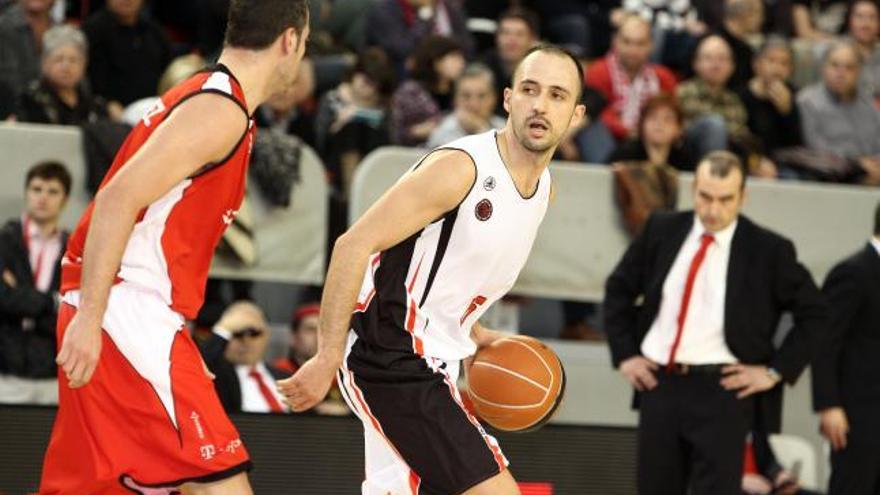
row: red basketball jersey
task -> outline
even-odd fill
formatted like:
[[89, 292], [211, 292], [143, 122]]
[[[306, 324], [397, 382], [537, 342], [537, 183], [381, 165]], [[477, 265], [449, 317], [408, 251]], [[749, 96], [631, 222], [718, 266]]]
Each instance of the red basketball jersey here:
[[[188, 318], [194, 318], [203, 302], [205, 286], [214, 250], [227, 226], [232, 223], [244, 197], [247, 169], [256, 129], [239, 83], [226, 67], [220, 65], [195, 75], [167, 92], [141, 120], [124, 142], [100, 187], [104, 187], [127, 163], [169, 115], [180, 105], [193, 96], [204, 93], [218, 94], [236, 101], [248, 118], [248, 128], [229, 155], [220, 161], [206, 164], [195, 174], [178, 183], [162, 197], [141, 211], [125, 250], [117, 278], [157, 292], [170, 307]], [[83, 252], [93, 209], [93, 202], [88, 207], [69, 240], [63, 263], [61, 292], [78, 289], [81, 282]], [[210, 125], [210, 115], [205, 115], [205, 125]]]

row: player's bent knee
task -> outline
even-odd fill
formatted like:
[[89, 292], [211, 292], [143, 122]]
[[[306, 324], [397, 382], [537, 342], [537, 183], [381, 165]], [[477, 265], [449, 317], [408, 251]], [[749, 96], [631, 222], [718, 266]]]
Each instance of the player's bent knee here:
[[520, 495], [519, 489], [514, 479], [509, 470], [505, 470], [494, 476], [465, 491], [462, 495]]
[[182, 486], [181, 489], [184, 495], [253, 495], [246, 473], [240, 473], [220, 481], [209, 483], [188, 483]]

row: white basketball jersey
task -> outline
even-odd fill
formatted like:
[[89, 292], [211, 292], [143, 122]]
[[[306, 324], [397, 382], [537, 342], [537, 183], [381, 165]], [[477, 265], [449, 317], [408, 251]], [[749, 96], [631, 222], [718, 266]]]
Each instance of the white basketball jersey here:
[[468, 154], [476, 165], [476, 181], [460, 205], [412, 236], [384, 252], [372, 256], [366, 272], [351, 327], [365, 343], [380, 350], [413, 352], [419, 355], [448, 360], [462, 359], [475, 353], [476, 347], [470, 336], [471, 328], [489, 306], [506, 294], [514, 284], [527, 259], [549, 202], [551, 179], [548, 169], [544, 171], [532, 196], [522, 197], [499, 153], [495, 130], [486, 133], [464, 137], [437, 149], [458, 149]]

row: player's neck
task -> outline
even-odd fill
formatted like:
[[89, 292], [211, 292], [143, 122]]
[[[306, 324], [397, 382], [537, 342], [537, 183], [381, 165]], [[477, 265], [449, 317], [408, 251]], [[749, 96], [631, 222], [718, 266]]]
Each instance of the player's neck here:
[[269, 83], [274, 71], [274, 63], [270, 58], [249, 50], [225, 47], [217, 62], [227, 67], [239, 82], [245, 97], [249, 112], [253, 113], [257, 107], [263, 104], [269, 97]]
[[553, 149], [543, 152], [535, 152], [524, 148], [507, 126], [504, 130], [498, 132], [496, 136], [499, 153], [503, 162], [514, 181], [521, 195], [527, 197], [533, 194], [538, 184], [540, 177], [548, 165], [553, 153]]

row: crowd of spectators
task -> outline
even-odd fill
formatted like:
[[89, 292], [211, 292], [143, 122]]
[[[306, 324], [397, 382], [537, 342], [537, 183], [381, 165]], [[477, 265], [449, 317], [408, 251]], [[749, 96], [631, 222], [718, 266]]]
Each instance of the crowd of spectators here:
[[[269, 132], [293, 137], [318, 152], [331, 188], [328, 244], [346, 227], [349, 191], [354, 173], [366, 153], [388, 144], [431, 149], [460, 137], [505, 126], [504, 91], [518, 62], [531, 47], [543, 39], [563, 45], [582, 60], [588, 116], [565, 137], [556, 159], [597, 164], [642, 163], [693, 172], [709, 153], [727, 150], [743, 163], [746, 174], [772, 180], [814, 180], [880, 186], [880, 6], [876, 0], [710, 0], [572, 2], [560, 0], [312, 0], [311, 7], [312, 42], [295, 86], [252, 111], [257, 125]], [[0, 121], [86, 126], [104, 121], [132, 127], [162, 93], [214, 60], [222, 43], [228, 1], [160, 2], [145, 0], [0, 0]], [[56, 374], [51, 357], [54, 335], [48, 322], [57, 308], [57, 282], [51, 274], [58, 259], [31, 261], [3, 246], [19, 246], [19, 237], [53, 246], [65, 239], [56, 222], [70, 188], [70, 177], [56, 164], [40, 164], [27, 176], [25, 212], [2, 230], [0, 321], [4, 325], [0, 393], [7, 400], [21, 388], [36, 390], [21, 401], [52, 402], [46, 383]], [[214, 314], [198, 321], [207, 330], [201, 343], [220, 396], [230, 410], [285, 412], [271, 380], [294, 371], [314, 351], [318, 306], [303, 305], [293, 317], [288, 354], [276, 362], [265, 362], [270, 331], [259, 307], [247, 301], [218, 306], [207, 301]], [[597, 337], [594, 328], [579, 329], [595, 308], [568, 302], [565, 312], [569, 338]], [[31, 203], [36, 187], [61, 190], [53, 211], [42, 213]], [[827, 414], [822, 423], [829, 432], [840, 428], [840, 417]], [[336, 397], [322, 409], [332, 413], [345, 409]], [[823, 402], [823, 409], [843, 408], [838, 397]], [[235, 298], [249, 298], [249, 284]]]

